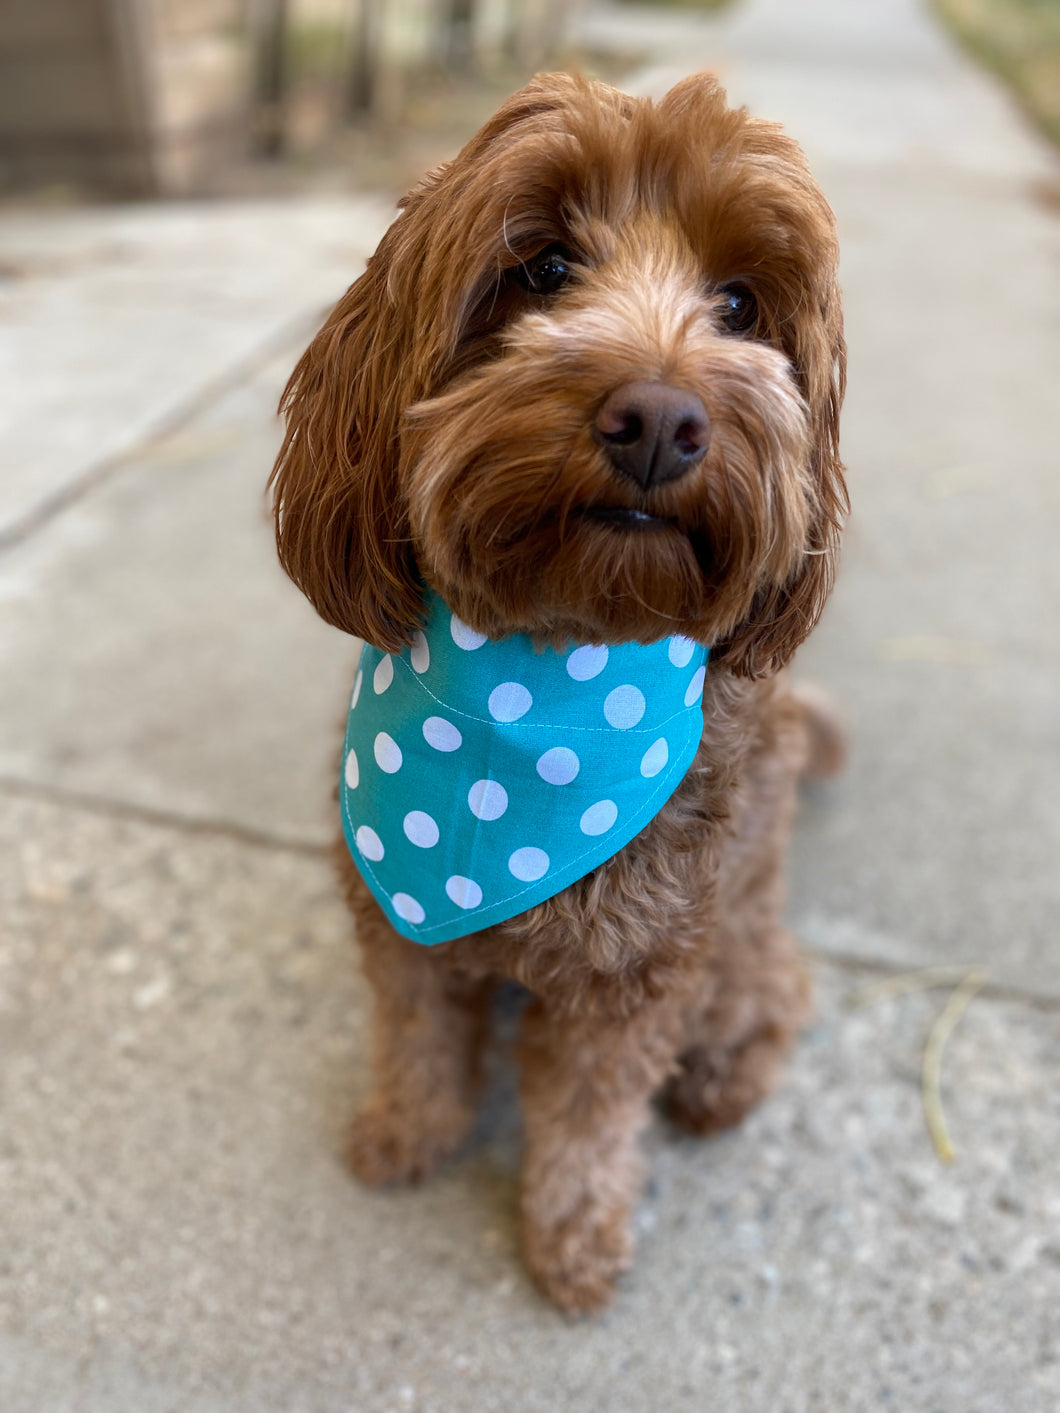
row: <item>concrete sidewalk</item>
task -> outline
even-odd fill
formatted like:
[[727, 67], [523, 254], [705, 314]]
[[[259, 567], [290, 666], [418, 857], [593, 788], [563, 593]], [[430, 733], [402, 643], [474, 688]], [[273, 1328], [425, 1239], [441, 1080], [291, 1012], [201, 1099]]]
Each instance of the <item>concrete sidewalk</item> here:
[[[343, 1169], [344, 1128], [367, 1084], [363, 992], [326, 858], [337, 725], [356, 647], [318, 621], [277, 569], [261, 493], [277, 442], [274, 402], [311, 324], [356, 273], [389, 216], [377, 198], [23, 216], [0, 227], [5, 462], [0, 489], [0, 1390], [2, 1413], [558, 1413], [694, 1413], [721, 1408], [759, 1413], [1056, 1413], [1060, 1408], [1060, 1087], [1060, 710], [1060, 494], [1057, 489], [1055, 219], [1039, 196], [1055, 175], [1048, 154], [912, 0], [749, 0], [715, 20], [652, 6], [588, 6], [579, 21], [585, 41], [643, 54], [636, 90], [655, 93], [696, 67], [720, 68], [734, 98], [784, 122], [805, 145], [840, 218], [852, 361], [844, 443], [856, 506], [840, 587], [799, 668], [834, 691], [849, 718], [856, 750], [846, 778], [807, 802], [796, 837], [792, 918], [816, 960], [819, 1011], [784, 1087], [735, 1134], [701, 1145], [653, 1128], [637, 1267], [603, 1321], [570, 1326], [538, 1299], [518, 1264], [513, 1231], [519, 1132], [505, 1057], [470, 1151], [423, 1190], [369, 1195]], [[943, 1091], [958, 1158], [947, 1168], [935, 1157], [919, 1106], [920, 1056], [946, 991], [853, 1004], [866, 985], [908, 968], [980, 964], [991, 974], [946, 1050]]]

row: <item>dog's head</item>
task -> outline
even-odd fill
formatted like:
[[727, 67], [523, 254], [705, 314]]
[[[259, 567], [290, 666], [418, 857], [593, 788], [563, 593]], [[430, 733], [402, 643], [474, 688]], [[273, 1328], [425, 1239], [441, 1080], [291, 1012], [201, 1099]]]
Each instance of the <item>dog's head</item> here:
[[349, 289], [296, 367], [283, 398], [288, 432], [273, 475], [281, 562], [327, 621], [391, 651], [407, 642], [421, 617], [424, 586], [434, 588], [469, 625], [492, 636], [521, 631], [551, 642], [652, 641], [676, 632], [712, 644], [713, 657], [750, 676], [778, 669], [813, 627], [831, 586], [846, 496], [837, 444], [844, 357], [834, 221], [797, 145], [774, 126], [728, 108], [718, 83], [705, 75], [684, 81], [656, 105], [571, 76], [542, 76], [512, 98], [452, 162], [431, 173], [410, 193], [363, 276]]

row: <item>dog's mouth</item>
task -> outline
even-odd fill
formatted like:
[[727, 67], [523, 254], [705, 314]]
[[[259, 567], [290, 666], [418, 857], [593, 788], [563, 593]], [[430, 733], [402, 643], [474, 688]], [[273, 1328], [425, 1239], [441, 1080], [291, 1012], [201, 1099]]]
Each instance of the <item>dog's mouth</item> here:
[[635, 508], [619, 506], [596, 506], [587, 507], [581, 511], [583, 517], [596, 522], [637, 531], [672, 528], [676, 524], [673, 520], [656, 516]]
[[704, 532], [695, 530], [688, 531], [676, 518], [657, 516], [636, 508], [620, 506], [593, 505], [581, 508], [578, 512], [582, 519], [638, 533], [665, 531], [678, 535], [687, 540], [701, 572], [705, 577], [711, 575], [716, 559], [715, 546]]

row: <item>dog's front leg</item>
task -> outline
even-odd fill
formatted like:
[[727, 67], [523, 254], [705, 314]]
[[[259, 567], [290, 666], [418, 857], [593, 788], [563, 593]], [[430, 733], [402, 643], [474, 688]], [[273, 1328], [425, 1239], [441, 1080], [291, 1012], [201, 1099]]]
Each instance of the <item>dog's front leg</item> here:
[[374, 993], [372, 1054], [375, 1090], [354, 1121], [349, 1158], [356, 1174], [370, 1185], [424, 1179], [459, 1146], [473, 1125], [480, 1082], [480, 1058], [489, 1005], [489, 986], [456, 973], [438, 952], [398, 936], [371, 901], [357, 908], [358, 933], [365, 973]]
[[537, 1001], [526, 1015], [522, 1040], [522, 1093], [526, 1131], [521, 1206], [524, 1254], [529, 1268], [548, 1296], [569, 1312], [592, 1312], [609, 1301], [616, 1277], [629, 1265], [632, 1252], [631, 1213], [642, 1184], [643, 1166], [638, 1140], [648, 1118], [650, 1098], [672, 1066], [678, 1023], [672, 1000], [667, 1004], [645, 1002], [632, 1016], [609, 1019], [558, 1012]]

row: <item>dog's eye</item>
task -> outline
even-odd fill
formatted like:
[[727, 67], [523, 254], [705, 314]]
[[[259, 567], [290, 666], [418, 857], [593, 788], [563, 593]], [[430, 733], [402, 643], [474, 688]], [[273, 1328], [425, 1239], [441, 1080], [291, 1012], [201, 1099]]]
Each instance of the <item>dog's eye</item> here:
[[728, 330], [735, 333], [745, 333], [751, 331], [758, 323], [758, 305], [755, 296], [747, 286], [737, 283], [724, 285], [719, 292], [721, 303], [721, 321]]
[[538, 295], [548, 295], [556, 292], [570, 279], [573, 273], [571, 258], [562, 246], [555, 245], [548, 247], [520, 266], [519, 277], [525, 288]]

